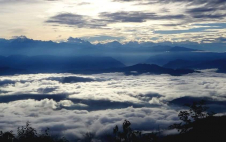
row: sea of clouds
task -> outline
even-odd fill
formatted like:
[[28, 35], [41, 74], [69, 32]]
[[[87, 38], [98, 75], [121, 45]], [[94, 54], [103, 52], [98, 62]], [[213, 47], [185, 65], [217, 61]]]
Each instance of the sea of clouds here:
[[173, 100], [189, 96], [190, 98], [197, 97], [207, 98], [216, 102], [215, 107], [221, 108], [221, 113], [226, 112], [226, 108], [222, 103], [226, 102], [226, 74], [216, 73], [215, 70], [205, 70], [200, 73], [195, 73], [182, 76], [156, 75], [145, 74], [137, 76], [129, 76], [119, 73], [88, 75], [64, 74], [30, 74], [26, 75], [0, 76], [0, 130], [15, 130], [19, 126], [23, 126], [26, 121], [30, 121], [33, 127], [41, 131], [48, 127], [50, 128], [52, 134], [62, 134], [68, 137], [82, 137], [85, 132], [93, 132], [97, 135], [101, 135], [107, 133], [111, 134], [114, 126], [117, 125], [121, 126], [122, 122], [126, 119], [131, 121], [133, 129], [148, 131], [163, 129], [168, 127], [169, 125], [178, 121], [177, 112], [183, 108], [179, 106], [169, 103]]

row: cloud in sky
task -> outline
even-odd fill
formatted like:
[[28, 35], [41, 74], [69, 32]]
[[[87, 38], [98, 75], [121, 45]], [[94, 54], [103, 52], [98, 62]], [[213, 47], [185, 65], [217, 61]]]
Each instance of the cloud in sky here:
[[[2, 13], [0, 16], [0, 23], [1, 37], [5, 38], [9, 38], [15, 35], [25, 34], [25, 35], [34, 39], [49, 40], [64, 40], [71, 36], [74, 37], [94, 37], [99, 35], [103, 35], [113, 37], [122, 37], [127, 41], [133, 40], [142, 41], [150, 41], [154, 38], [158, 38], [157, 42], [178, 39], [175, 41], [185, 41], [187, 40], [200, 42], [200, 39], [195, 38], [196, 35], [203, 39], [207, 39], [213, 37], [217, 38], [222, 36], [225, 31], [225, 27], [218, 28], [216, 31], [214, 27], [209, 30], [204, 31], [200, 30], [192, 30], [197, 28], [196, 24], [226, 23], [225, 14], [225, 10], [226, 4], [224, 0], [191, 0], [182, 0], [184, 1], [172, 0], [168, 1], [164, 0], [107, 0], [103, 1], [99, 0], [95, 1], [89, 0], [79, 0], [75, 2], [67, 0], [38, 0], [32, 1], [22, 0], [18, 1], [10, 0], [12, 1], [1, 0], [0, 11]], [[154, 32], [157, 31], [164, 31], [166, 30], [175, 31], [173, 36], [169, 33]], [[12, 22], [11, 18], [20, 22]], [[187, 32], [188, 29], [192, 32]], [[198, 27], [202, 28], [201, 25]]]
[[184, 15], [164, 15], [162, 16], [155, 13], [142, 12], [132, 11], [124, 12], [126, 11], [120, 11], [122, 12], [117, 12], [113, 13], [103, 12], [99, 14], [100, 19], [92, 19], [92, 18], [87, 16], [74, 14], [70, 13], [64, 13], [51, 17], [50, 19], [45, 22], [49, 23], [53, 23], [64, 24], [73, 26], [73, 25], [78, 27], [79, 28], [87, 27], [88, 28], [99, 28], [107, 26], [108, 24], [124, 22], [127, 23], [140, 23], [145, 22], [148, 20], [159, 20], [164, 19], [162, 20], [173, 19], [181, 19], [185, 17]]
[[[207, 70], [201, 73], [195, 73], [179, 77], [166, 75], [152, 75], [126, 76], [116, 73], [91, 75], [87, 76], [68, 74], [36, 74], [8, 76], [1, 77], [0, 82], [1, 87], [0, 106], [1, 118], [0, 129], [5, 129], [9, 130], [24, 125], [26, 121], [30, 121], [33, 126], [42, 130], [49, 127], [53, 133], [61, 133], [69, 137], [73, 135], [81, 137], [83, 133], [90, 132], [96, 132], [97, 136], [106, 132], [111, 133], [114, 126], [119, 125], [126, 119], [132, 122], [133, 129], [152, 130], [158, 129], [158, 124], [161, 128], [165, 128], [178, 120], [177, 115], [177, 108], [168, 104], [169, 101], [186, 96], [195, 97], [206, 97], [218, 103], [211, 105], [214, 107], [221, 108], [221, 113], [226, 111], [221, 104], [226, 101], [225, 97], [225, 74], [216, 73], [212, 70]], [[71, 77], [76, 76], [95, 79], [91, 82], [86, 82], [62, 83], [63, 77]]]
[[99, 19], [92, 19], [91, 17], [87, 16], [74, 14], [68, 13], [62, 13], [64, 14], [60, 14], [52, 17], [48, 20], [45, 22], [49, 23], [53, 23], [64, 24], [72, 26], [77, 26], [79, 28], [100, 28], [106, 26], [107, 19], [106, 21], [102, 19], [103, 20]]
[[166, 34], [171, 34], [186, 33], [202, 32], [206, 33], [204, 32], [208, 33], [209, 28], [211, 30], [218, 29], [222, 29], [226, 28], [226, 23], [213, 23], [211, 24], [196, 24], [193, 26], [197, 26], [199, 27], [190, 28], [192, 29], [178, 30], [163, 30], [155, 31], [155, 33]]
[[[205, 4], [210, 5], [208, 4], [217, 5], [225, 4], [226, 2], [223, 0], [141, 0], [143, 2], [158, 3], [162, 3], [160, 2], [166, 3], [164, 2], [170, 3], [174, 2], [185, 3], [183, 2], [190, 4]], [[134, 2], [141, 1], [139, 0], [114, 0], [112, 1], [125, 2]]]
[[169, 19], [180, 19], [184, 18], [184, 15], [164, 15], [162, 16], [158, 15], [155, 13], [142, 12], [132, 11], [124, 12], [126, 11], [120, 11], [122, 12], [118, 12], [112, 13], [104, 12], [100, 14], [100, 17], [105, 17], [103, 18], [108, 19], [108, 17], [110, 21], [117, 22], [136, 22], [134, 23], [146, 22], [148, 20], [159, 20], [164, 19], [162, 20]]

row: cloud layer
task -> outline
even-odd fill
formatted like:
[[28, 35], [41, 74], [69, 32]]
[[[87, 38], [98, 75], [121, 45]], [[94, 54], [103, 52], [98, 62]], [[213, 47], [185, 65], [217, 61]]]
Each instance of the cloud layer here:
[[[87, 132], [96, 132], [96, 136], [105, 133], [111, 133], [113, 128], [116, 124], [120, 126], [124, 119], [130, 120], [134, 129], [144, 130], [148, 131], [160, 128], [165, 128], [178, 120], [177, 115], [179, 107], [169, 104], [170, 101], [182, 98], [186, 96], [193, 97], [203, 97], [216, 102], [212, 107], [220, 108], [222, 113], [226, 111], [222, 105], [225, 100], [225, 87], [226, 83], [225, 78], [225, 74], [215, 73], [214, 70], [207, 70], [201, 73], [196, 73], [178, 77], [166, 75], [151, 75], [129, 76], [125, 76], [121, 74], [114, 73], [110, 74], [100, 74], [87, 76], [70, 74], [34, 74], [26, 75], [4, 76], [0, 79], [1, 88], [0, 103], [1, 120], [0, 125], [0, 129], [10, 130], [18, 126], [24, 125], [25, 121], [30, 121], [34, 127], [38, 128], [40, 131], [47, 127], [51, 128], [53, 134], [62, 134], [68, 137], [75, 136], [80, 137]], [[86, 78], [86, 80], [77, 82], [72, 82], [68, 83], [63, 81], [65, 77], [76, 78], [74, 77]], [[91, 79], [87, 82], [87, 78]]]

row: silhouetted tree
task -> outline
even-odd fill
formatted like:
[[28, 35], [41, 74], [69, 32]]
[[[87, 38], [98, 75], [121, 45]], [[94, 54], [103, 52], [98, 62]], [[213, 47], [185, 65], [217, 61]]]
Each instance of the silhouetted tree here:
[[209, 113], [207, 112], [208, 108], [208, 107], [205, 106], [205, 101], [203, 100], [198, 102], [192, 102], [194, 103], [190, 105], [188, 104], [184, 105], [190, 108], [189, 109], [188, 111], [180, 111], [178, 115], [179, 119], [183, 121], [181, 123], [177, 123], [169, 126], [170, 129], [176, 129], [181, 133], [185, 133], [191, 129], [193, 124], [192, 122], [197, 121], [197, 120], [206, 118], [214, 115], [214, 113], [213, 112]]
[[8, 132], [4, 132], [0, 131], [0, 142], [70, 142], [64, 137], [63, 137], [59, 139], [55, 138], [50, 135], [50, 130], [48, 127], [46, 130], [45, 129], [43, 134], [38, 134], [36, 130], [32, 127], [31, 126], [29, 121], [28, 123], [27, 121], [26, 126], [18, 127], [17, 132], [17, 136], [14, 135], [12, 131]]
[[123, 132], [120, 132], [118, 127], [117, 124], [113, 130], [114, 137], [114, 141], [117, 142], [153, 142], [157, 141], [157, 135], [155, 133], [145, 134], [145, 135], [140, 132], [142, 131], [136, 131], [132, 130], [130, 126], [131, 126], [131, 123], [129, 121], [125, 120], [123, 123], [122, 128], [123, 128]]
[[80, 142], [92, 142], [92, 141], [95, 136], [95, 134], [88, 132], [84, 134], [82, 140], [81, 138]]
[[38, 136], [37, 137], [37, 133], [35, 129], [31, 127], [30, 122], [27, 122], [25, 128], [24, 126], [20, 127], [18, 127], [17, 133], [17, 137], [19, 141], [28, 142], [32, 141], [36, 141]]
[[13, 133], [13, 131], [7, 132], [3, 133], [5, 132], [0, 131], [0, 142], [12, 142], [13, 141], [15, 137]]

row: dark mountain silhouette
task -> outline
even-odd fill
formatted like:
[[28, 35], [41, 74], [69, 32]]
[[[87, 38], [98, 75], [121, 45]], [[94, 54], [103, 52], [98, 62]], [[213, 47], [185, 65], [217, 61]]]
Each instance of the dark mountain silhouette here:
[[128, 75], [139, 75], [144, 73], [157, 74], [168, 74], [178, 76], [186, 74], [195, 72], [194, 70], [188, 69], [174, 69], [164, 68], [157, 65], [151, 64], [137, 64], [135, 65], [126, 67], [118, 68], [113, 68], [105, 69], [99, 70], [101, 69], [93, 70], [87, 70], [85, 71], [81, 70], [77, 70], [71, 71], [69, 72], [76, 73], [88, 74], [105, 73], [120, 72], [125, 74]]
[[222, 53], [206, 52], [167, 52], [165, 53], [164, 53], [150, 57], [146, 62], [147, 63], [151, 64], [164, 65], [172, 61], [179, 60], [193, 61], [198, 62], [211, 61], [213, 60], [226, 59], [226, 53]]
[[168, 51], [173, 52], [184, 52], [189, 51], [187, 52], [192, 51], [200, 51], [198, 50], [189, 48], [176, 46], [169, 49], [171, 50]]
[[201, 61], [191, 61], [179, 59], [171, 61], [164, 65], [163, 66], [163, 67], [176, 69], [179, 68], [186, 68], [187, 66], [191, 66], [201, 63]]
[[[173, 70], [175, 69], [164, 68], [157, 65], [143, 64], [138, 64], [131, 66], [126, 67], [120, 62], [110, 57], [100, 57], [84, 56], [76, 57], [54, 56], [32, 56], [32, 57], [21, 55], [11, 55], [13, 56], [4, 57], [0, 57], [0, 67], [2, 66], [3, 67], [8, 66], [9, 68], [25, 70], [30, 72], [37, 73], [51, 73], [68, 72], [84, 74], [103, 73], [118, 72], [122, 72], [128, 75], [138, 75], [143, 73], [158, 74], [182, 75], [184, 74], [193, 73], [194, 71], [195, 70], [185, 69], [179, 69]], [[14, 72], [8, 72], [8, 74], [14, 74], [22, 72], [19, 70], [14, 70]], [[5, 70], [2, 70], [3, 75]]]
[[217, 71], [219, 73], [226, 73], [226, 66], [221, 66], [223, 67], [219, 67]]
[[188, 66], [189, 68], [204, 69], [219, 68], [226, 67], [226, 59], [218, 59], [220, 60], [207, 61], [200, 63], [199, 63], [195, 65]]
[[21, 55], [12, 55], [14, 56], [2, 57], [0, 59], [0, 67], [4, 67], [6, 66], [10, 68], [21, 69], [29, 71], [35, 73], [50, 73], [65, 72], [69, 70], [75, 70], [98, 69], [115, 68], [120, 67], [124, 67], [124, 65], [120, 62], [110, 57], [102, 57], [82, 56], [78, 57], [54, 56], [49, 56], [45, 55], [41, 56], [32, 56], [32, 57]]
[[18, 69], [7, 67], [0, 67], [0, 75], [6, 75], [21, 74], [26, 74], [31, 73], [29, 71], [22, 69]]
[[[170, 46], [167, 46], [159, 45], [157, 46], [149, 47], [149, 50], [153, 52], [164, 52], [168, 51], [174, 47]], [[147, 48], [147, 47], [146, 46], [146, 48]]]
[[181, 68], [198, 69], [210, 69], [217, 68], [218, 70], [218, 72], [225, 73], [226, 65], [226, 59], [217, 59], [219, 60], [203, 61], [192, 61], [182, 60], [178, 60], [172, 61], [164, 65], [164, 67], [173, 68]]

